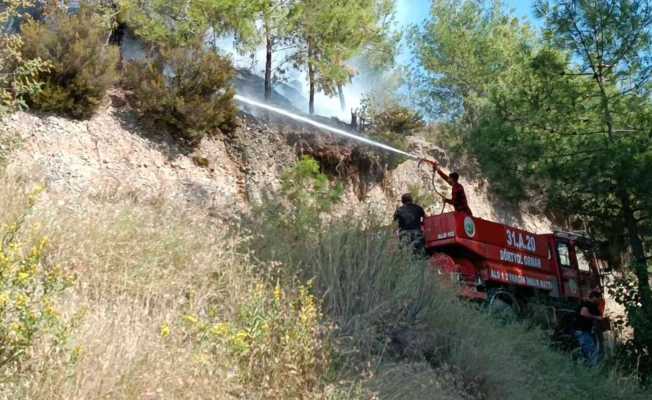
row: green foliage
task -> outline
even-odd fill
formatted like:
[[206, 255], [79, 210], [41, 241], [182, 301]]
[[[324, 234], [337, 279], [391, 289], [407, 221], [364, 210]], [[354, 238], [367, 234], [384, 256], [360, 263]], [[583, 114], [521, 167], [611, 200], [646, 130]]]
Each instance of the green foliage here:
[[[331, 182], [327, 176], [320, 171], [319, 163], [309, 156], [305, 156], [293, 167], [286, 170], [282, 177], [280, 192], [274, 193], [266, 193], [262, 202], [255, 205], [250, 216], [244, 219], [243, 228], [255, 238], [264, 237], [284, 237], [274, 246], [268, 246], [265, 241], [253, 240], [247, 243], [247, 251], [257, 252], [259, 257], [268, 260], [276, 260], [278, 256], [284, 261], [292, 259], [292, 254], [318, 241], [325, 222], [329, 217], [326, 213], [332, 210], [341, 200], [343, 192], [343, 186], [338, 183]], [[289, 262], [288, 268], [294, 268], [293, 263]]]
[[126, 66], [124, 84], [131, 93], [130, 97], [134, 107], [145, 121], [168, 128], [172, 135], [191, 144], [197, 144], [203, 136], [232, 132], [236, 127], [236, 110], [233, 100], [234, 91], [231, 86], [233, 70], [229, 60], [203, 48], [201, 42], [196, 42], [192, 46], [180, 48], [162, 49], [150, 60], [132, 63]]
[[626, 315], [616, 317], [613, 322], [614, 328], [617, 332], [622, 334], [629, 327], [635, 327], [637, 330], [637, 337], [628, 337], [624, 335], [625, 339], [616, 349], [615, 361], [627, 368], [634, 371], [639, 371], [647, 366], [644, 363], [646, 359], [645, 347], [640, 345], [652, 342], [652, 319], [645, 312], [642, 306], [641, 299], [638, 291], [636, 275], [629, 271], [622, 276], [616, 279], [608, 286], [609, 292], [617, 303], [623, 305], [625, 309]]
[[310, 113], [314, 113], [314, 96], [318, 89], [331, 96], [340, 91], [342, 86], [349, 83], [357, 71], [346, 63], [351, 59], [369, 49], [385, 56], [377, 56], [377, 63], [385, 65], [393, 62], [394, 50], [398, 38], [392, 36], [391, 31], [387, 28], [391, 25], [394, 11], [394, 0], [371, 1], [367, 0], [359, 0], [343, 2], [325, 2], [317, 0], [300, 0], [290, 15], [290, 23], [298, 38], [299, 47], [293, 58], [295, 66], [307, 69], [310, 98], [309, 103]]
[[[41, 91], [43, 84], [39, 79], [42, 74], [49, 71], [51, 65], [39, 58], [31, 59], [26, 58], [23, 53], [23, 39], [18, 35], [5, 33], [0, 29], [0, 116], [17, 109], [23, 109], [27, 107], [26, 99], [31, 96], [35, 96]], [[11, 0], [3, 3], [4, 8], [0, 13], [0, 28], [4, 26], [16, 18], [22, 18], [22, 10], [32, 3], [24, 1]]]
[[422, 107], [434, 117], [440, 119], [452, 119], [461, 118], [466, 126], [476, 124], [482, 108], [488, 104], [487, 99], [494, 87], [504, 85], [504, 79], [508, 80], [518, 66], [529, 56], [533, 35], [528, 25], [520, 23], [517, 19], [506, 12], [502, 1], [486, 2], [471, 0], [458, 1], [454, 0], [434, 0], [432, 7], [432, 18], [422, 27], [412, 33], [412, 42], [421, 67], [416, 70], [415, 87]]
[[113, 84], [117, 76], [116, 68], [119, 57], [118, 49], [106, 43], [110, 33], [109, 24], [106, 19], [89, 7], [83, 5], [77, 15], [70, 15], [63, 9], [56, 7], [49, 8], [47, 18], [42, 22], [29, 21], [22, 26], [23, 52], [26, 58], [45, 60], [51, 65], [51, 69], [38, 75], [44, 82], [42, 89], [36, 93], [31, 93], [29, 97], [29, 105], [43, 111], [61, 113], [77, 118], [88, 118], [98, 109], [107, 91]]
[[304, 156], [293, 168], [286, 171], [281, 178], [281, 191], [289, 203], [286, 215], [289, 224], [300, 228], [300, 231], [306, 230], [310, 231], [319, 227], [321, 215], [331, 210], [334, 205], [340, 201], [343, 191], [342, 184], [333, 184], [325, 174], [321, 173], [319, 163], [310, 156]]
[[234, 33], [237, 38], [244, 42], [251, 41], [256, 32], [254, 15], [255, 11], [253, 2], [237, 0], [203, 0], [199, 1], [181, 0], [120, 0], [120, 19], [133, 29], [137, 35], [148, 42], [157, 46], [168, 47], [184, 47], [204, 39], [209, 29], [217, 36], [227, 33]]
[[200, 344], [213, 348], [215, 357], [223, 357], [223, 349], [239, 368], [241, 382], [267, 398], [300, 398], [315, 391], [322, 384], [330, 363], [329, 335], [322, 325], [322, 317], [317, 300], [310, 292], [310, 287], [300, 286], [296, 292], [285, 290], [278, 285], [273, 289], [262, 283], [253, 288], [251, 295], [237, 312], [237, 317], [231, 321], [220, 321], [213, 318], [186, 316], [184, 323], [186, 329]]
[[637, 362], [643, 377], [652, 371], [650, 325], [642, 322], [652, 317], [652, 293], [650, 289], [648, 267], [650, 224], [649, 214], [652, 183], [650, 176], [652, 144], [649, 133], [652, 111], [649, 82], [650, 60], [647, 54], [652, 36], [652, 3], [645, 1], [603, 1], [592, 2], [542, 1], [537, 3], [538, 14], [546, 21], [543, 38], [533, 38], [528, 29], [497, 6], [486, 8], [474, 2], [465, 2], [459, 6], [447, 1], [437, 1], [433, 8], [434, 18], [421, 33], [417, 48], [425, 69], [425, 87], [437, 102], [430, 111], [448, 113], [462, 135], [462, 146], [473, 154], [495, 190], [514, 202], [541, 193], [535, 200], [551, 214], [569, 223], [567, 229], [587, 229], [595, 236], [608, 240], [635, 273], [637, 282], [636, 295], [640, 308], [628, 307], [638, 349]]
[[409, 108], [401, 104], [398, 100], [390, 98], [379, 100], [373, 94], [362, 98], [359, 118], [365, 121], [363, 128], [375, 132], [390, 132], [402, 136], [408, 136], [425, 127], [425, 123], [420, 113]]
[[[362, 98], [358, 116], [360, 128], [372, 138], [395, 148], [405, 151], [407, 150], [407, 137], [425, 127], [425, 122], [419, 113], [410, 109], [391, 96], [376, 96], [376, 92]], [[393, 169], [406, 159], [403, 156], [383, 151], [375, 153], [381, 162], [389, 169]]]
[[[31, 246], [20, 241], [19, 232], [23, 226], [25, 215], [21, 215], [12, 223], [0, 228], [2, 239], [0, 246], [0, 341], [3, 345], [0, 349], [0, 372], [4, 376], [14, 374], [31, 355], [32, 349], [39, 340], [57, 340], [61, 342], [66, 340], [66, 328], [64, 322], [54, 306], [59, 296], [72, 282], [62, 271], [60, 267], [49, 264], [47, 260], [48, 240], [44, 237], [37, 243]], [[31, 198], [30, 208], [38, 193], [34, 193]]]

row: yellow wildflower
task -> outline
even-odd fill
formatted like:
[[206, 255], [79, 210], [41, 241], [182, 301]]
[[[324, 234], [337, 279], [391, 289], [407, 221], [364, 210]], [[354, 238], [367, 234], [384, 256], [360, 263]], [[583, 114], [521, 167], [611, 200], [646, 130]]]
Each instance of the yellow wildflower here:
[[230, 326], [226, 323], [218, 323], [213, 325], [210, 331], [211, 334], [216, 337], [226, 337], [229, 335], [230, 331]]
[[166, 322], [161, 325], [160, 332], [161, 337], [165, 338], [169, 336], [171, 332], [169, 324]]
[[283, 291], [278, 284], [277, 284], [274, 290], [274, 298], [277, 303], [280, 303], [283, 297]]

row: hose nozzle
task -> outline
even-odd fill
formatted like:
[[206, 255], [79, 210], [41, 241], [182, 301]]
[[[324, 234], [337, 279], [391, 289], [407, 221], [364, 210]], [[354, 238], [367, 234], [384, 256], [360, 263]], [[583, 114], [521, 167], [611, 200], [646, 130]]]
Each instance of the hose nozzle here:
[[420, 167], [422, 163], [429, 164], [433, 167], [434, 171], [435, 170], [437, 169], [439, 165], [437, 161], [432, 159], [427, 159], [423, 158], [418, 160], [418, 167]]

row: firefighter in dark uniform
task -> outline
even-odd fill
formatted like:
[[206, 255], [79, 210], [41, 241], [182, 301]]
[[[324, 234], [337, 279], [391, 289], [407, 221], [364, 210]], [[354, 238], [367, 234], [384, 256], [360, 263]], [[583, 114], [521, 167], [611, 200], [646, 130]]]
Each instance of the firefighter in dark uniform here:
[[464, 188], [459, 182], [459, 173], [454, 172], [448, 175], [442, 171], [436, 163], [433, 165], [436, 171], [446, 182], [452, 186], [452, 194], [451, 199], [444, 198], [445, 202], [452, 205], [455, 211], [465, 213], [471, 216], [473, 215], [468, 203]]
[[399, 228], [399, 237], [402, 244], [411, 246], [415, 253], [421, 253], [425, 247], [425, 241], [422, 229], [423, 221], [425, 217], [425, 212], [422, 207], [414, 203], [411, 194], [407, 193], [401, 196], [402, 206], [395, 211], [393, 219], [398, 222]]
[[599, 338], [599, 322], [603, 321], [599, 308], [601, 297], [600, 292], [596, 291], [591, 291], [588, 301], [583, 301], [580, 305], [576, 318], [575, 327], [575, 336], [581, 349], [582, 354], [587, 365], [594, 368], [599, 362], [602, 356], [601, 344]]

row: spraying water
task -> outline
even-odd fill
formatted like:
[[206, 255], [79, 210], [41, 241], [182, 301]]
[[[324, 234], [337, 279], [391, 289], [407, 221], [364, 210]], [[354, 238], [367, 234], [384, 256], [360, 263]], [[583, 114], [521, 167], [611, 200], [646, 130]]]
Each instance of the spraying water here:
[[351, 133], [310, 119], [279, 108], [268, 105], [239, 95], [235, 95], [234, 98], [239, 101], [247, 104], [273, 112], [316, 127], [322, 129], [326, 130], [338, 135], [376, 147], [392, 152], [403, 155], [410, 158], [419, 159], [419, 157], [387, 145]]

